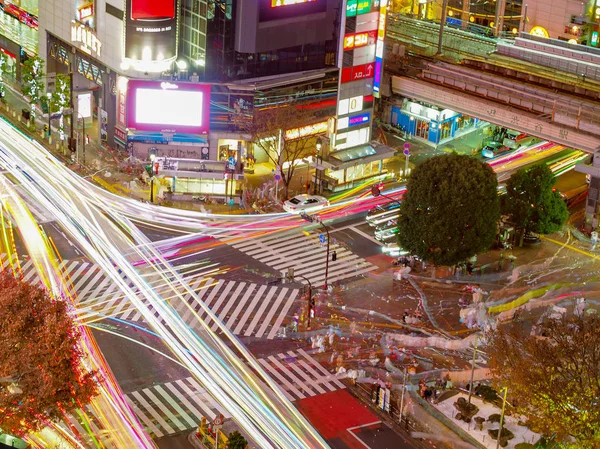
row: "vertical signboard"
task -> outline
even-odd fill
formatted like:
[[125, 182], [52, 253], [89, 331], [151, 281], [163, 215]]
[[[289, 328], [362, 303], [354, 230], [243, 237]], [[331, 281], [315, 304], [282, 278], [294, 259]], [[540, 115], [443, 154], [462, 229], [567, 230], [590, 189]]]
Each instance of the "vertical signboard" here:
[[177, 54], [177, 0], [126, 0], [125, 29], [125, 58], [133, 61], [154, 62], [176, 59]]
[[380, 98], [380, 87], [383, 68], [384, 42], [385, 38], [388, 0], [381, 0], [380, 7], [378, 26], [376, 47], [375, 56], [375, 66], [373, 88], [374, 97]]

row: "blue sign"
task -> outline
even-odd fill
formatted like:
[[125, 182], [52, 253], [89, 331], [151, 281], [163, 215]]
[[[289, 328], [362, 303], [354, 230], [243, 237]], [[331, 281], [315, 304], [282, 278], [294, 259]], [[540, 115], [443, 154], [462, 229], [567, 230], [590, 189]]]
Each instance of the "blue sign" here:
[[319, 240], [323, 245], [326, 241], [326, 238], [324, 234], [320, 234], [319, 236]]
[[234, 157], [229, 157], [228, 161], [228, 165], [230, 169], [235, 169], [236, 161]]
[[383, 61], [381, 57], [376, 57], [375, 62], [375, 69], [373, 85], [373, 91], [376, 97], [379, 97], [380, 87], [382, 75], [382, 71]]
[[361, 114], [349, 117], [348, 122], [348, 126], [350, 127], [368, 123], [370, 119], [370, 113], [364, 113], [362, 114]]

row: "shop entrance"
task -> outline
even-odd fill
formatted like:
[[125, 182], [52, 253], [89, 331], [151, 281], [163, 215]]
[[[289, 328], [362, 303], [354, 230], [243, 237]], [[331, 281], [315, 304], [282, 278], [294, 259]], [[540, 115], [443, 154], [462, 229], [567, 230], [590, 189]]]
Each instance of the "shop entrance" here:
[[417, 119], [416, 124], [415, 135], [426, 140], [428, 140], [429, 130], [429, 126], [430, 128], [429, 122], [419, 119]]

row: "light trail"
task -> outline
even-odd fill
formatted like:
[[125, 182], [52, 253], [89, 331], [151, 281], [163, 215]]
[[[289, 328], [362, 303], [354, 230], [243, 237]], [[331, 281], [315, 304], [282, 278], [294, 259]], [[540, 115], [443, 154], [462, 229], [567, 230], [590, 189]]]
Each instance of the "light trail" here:
[[[118, 214], [107, 204], [105, 196], [60, 165], [41, 147], [23, 136], [4, 122], [0, 122], [0, 131], [3, 143], [0, 155], [0, 164], [15, 177], [29, 197], [34, 198], [48, 211], [79, 246], [113, 281], [127, 296], [153, 330], [160, 335], [167, 346], [214, 398], [224, 406], [243, 429], [262, 448], [324, 448], [328, 446], [287, 399], [258, 363], [207, 307], [197, 297], [184, 280], [130, 221]], [[152, 287], [143, 276], [157, 271], [166, 285], [183, 301], [186, 294], [194, 297], [206, 309], [202, 311], [206, 319], [218, 324], [219, 331], [234, 344], [235, 352], [226, 345], [204, 320], [197, 316], [200, 329], [195, 334]], [[145, 266], [137, 268], [132, 266], [132, 257], [126, 258], [124, 254], [133, 251], [136, 260], [145, 260]], [[113, 399], [122, 396], [116, 391]], [[246, 359], [243, 363], [236, 354]], [[156, 310], [160, 318], [154, 315]], [[145, 447], [137, 445], [128, 447]]]

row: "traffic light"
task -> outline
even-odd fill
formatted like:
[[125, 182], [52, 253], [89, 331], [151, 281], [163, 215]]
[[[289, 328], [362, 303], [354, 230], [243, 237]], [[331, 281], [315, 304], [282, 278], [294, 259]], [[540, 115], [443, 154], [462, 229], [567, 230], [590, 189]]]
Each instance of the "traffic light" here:
[[153, 169], [152, 165], [149, 165], [145, 166], [145, 169], [149, 176], [152, 177], [153, 175]]
[[336, 251], [333, 251], [332, 254], [332, 261], [334, 261], [334, 263], [337, 259], [337, 255]]
[[294, 280], [294, 268], [288, 268], [287, 271], [286, 278], [289, 282], [293, 282]]
[[73, 139], [69, 139], [69, 148], [71, 152], [76, 152], [77, 148], [77, 143], [76, 138], [71, 138]]
[[373, 197], [376, 197], [380, 196], [381, 192], [382, 188], [383, 190], [383, 185], [381, 184], [376, 184], [371, 187], [371, 193]]

